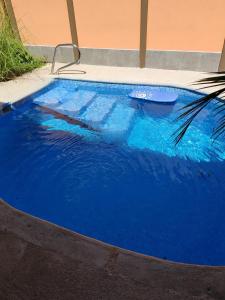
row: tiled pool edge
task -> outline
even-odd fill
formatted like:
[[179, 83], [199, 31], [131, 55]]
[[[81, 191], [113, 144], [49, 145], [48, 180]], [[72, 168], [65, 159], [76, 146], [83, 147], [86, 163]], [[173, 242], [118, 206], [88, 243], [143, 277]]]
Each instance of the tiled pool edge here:
[[[126, 83], [135, 84], [148, 84], [167, 85], [171, 85], [183, 88], [192, 88], [190, 84], [210, 75], [204, 73], [189, 71], [176, 71], [170, 70], [148, 69], [130, 68], [112, 67], [89, 65], [81, 65], [83, 64], [75, 66], [77, 70], [85, 70], [87, 74], [60, 74], [59, 78], [68, 79], [108, 82]], [[10, 81], [0, 83], [0, 102], [15, 102], [35, 92], [43, 87], [53, 80], [57, 76], [50, 75], [50, 63], [41, 68], [25, 74], [22, 76]], [[196, 89], [200, 87], [198, 84], [193, 87]], [[212, 91], [216, 89], [209, 89], [207, 92]], [[61, 66], [64, 64], [57, 64], [57, 66]]]
[[197, 94], [208, 94], [212, 90], [208, 91], [204, 90], [205, 91], [199, 91], [199, 89], [195, 89], [194, 87], [184, 85], [165, 83], [158, 83], [156, 82], [152, 83], [132, 81], [123, 82], [121, 81], [103, 80], [85, 79], [75, 78], [71, 78], [71, 76], [63, 75], [65, 76], [54, 75], [48, 80], [47, 80], [41, 85], [37, 87], [26, 93], [20, 97], [18, 97], [12, 101], [6, 101], [0, 102], [1, 103], [12, 103], [13, 105], [17, 105], [23, 103], [28, 99], [34, 95], [38, 94], [43, 91], [50, 86], [55, 82], [61, 80], [72, 81], [96, 83], [109, 84], [121, 84], [133, 86], [137, 86], [141, 85], [144, 86], [158, 86], [175, 88], [182, 89], [184, 90], [193, 92]]
[[146, 256], [117, 248], [78, 234], [24, 213], [10, 206], [0, 199], [0, 247], [1, 253], [0, 258], [1, 262], [0, 275], [0, 299], [11, 299], [19, 295], [23, 299], [55, 299], [70, 299], [74, 297], [78, 299], [150, 299], [194, 299], [209, 299], [222, 299], [225, 294], [224, 280], [225, 276], [225, 267], [211, 267], [180, 264], [163, 261], [153, 257]]

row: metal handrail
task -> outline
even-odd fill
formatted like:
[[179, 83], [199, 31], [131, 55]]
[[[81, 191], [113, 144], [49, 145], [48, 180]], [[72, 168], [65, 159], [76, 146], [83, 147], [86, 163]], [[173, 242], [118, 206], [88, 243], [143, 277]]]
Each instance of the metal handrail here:
[[[81, 55], [79, 47], [76, 44], [72, 43], [65, 43], [63, 44], [59, 44], [55, 47], [54, 52], [52, 63], [51, 72], [51, 74], [59, 74], [59, 70], [60, 71], [70, 66], [75, 64], [79, 64], [80, 63], [80, 59]], [[57, 50], [60, 47], [64, 47], [67, 46], [71, 46], [73, 47], [74, 57], [74, 62], [67, 64], [59, 68], [54, 72], [55, 65], [55, 61]], [[78, 54], [77, 58], [75, 54], [77, 52]]]

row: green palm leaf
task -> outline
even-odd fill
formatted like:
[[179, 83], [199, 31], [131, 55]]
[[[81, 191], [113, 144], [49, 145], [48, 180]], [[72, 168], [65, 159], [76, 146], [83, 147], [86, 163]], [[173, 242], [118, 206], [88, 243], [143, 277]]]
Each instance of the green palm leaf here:
[[212, 136], [214, 140], [225, 133], [225, 76], [225, 72], [221, 72], [219, 76], [214, 76], [207, 78], [202, 79], [194, 84], [200, 84], [205, 85], [201, 89], [220, 87], [223, 86], [221, 88], [186, 105], [180, 109], [181, 113], [177, 118], [176, 121], [184, 120], [177, 130], [173, 133], [174, 139], [175, 144], [178, 144], [183, 138], [191, 124], [203, 109], [205, 109], [208, 104], [213, 102], [215, 104], [214, 111], [215, 116], [222, 115], [217, 121], [216, 127], [213, 129]]

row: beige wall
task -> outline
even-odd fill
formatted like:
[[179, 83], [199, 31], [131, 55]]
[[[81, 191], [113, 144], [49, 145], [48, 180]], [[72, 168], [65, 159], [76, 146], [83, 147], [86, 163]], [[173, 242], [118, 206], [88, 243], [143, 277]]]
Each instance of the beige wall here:
[[66, 41], [70, 41], [70, 37], [69, 24], [67, 14], [66, 0], [12, 0], [14, 10], [20, 30], [25, 42], [30, 43], [48, 45], [52, 45]]
[[[148, 48], [154, 49], [165, 50], [207, 51], [212, 52], [221, 51], [225, 34], [225, 0], [149, 0], [148, 44]], [[74, 0], [75, 10], [77, 22], [78, 36], [80, 42], [80, 46], [84, 47], [103, 48], [139, 48], [140, 0]], [[52, 45], [63, 42], [70, 41], [69, 27], [66, 8], [66, 0], [12, 0], [16, 16], [23, 36], [27, 43]]]
[[85, 47], [110, 48], [139, 48], [139, 37], [140, 15], [140, 0], [74, 0], [76, 15], [78, 32], [79, 36], [80, 44]]
[[149, 0], [148, 48], [167, 50], [187, 50], [206, 51], [213, 52], [222, 50], [223, 42], [225, 35], [225, 0]]

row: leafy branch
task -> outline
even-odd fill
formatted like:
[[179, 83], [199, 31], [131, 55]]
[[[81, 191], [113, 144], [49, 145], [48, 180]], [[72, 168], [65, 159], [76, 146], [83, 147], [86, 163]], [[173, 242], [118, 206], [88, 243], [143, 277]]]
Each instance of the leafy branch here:
[[216, 116], [220, 115], [217, 121], [215, 128], [213, 130], [212, 137], [215, 141], [217, 138], [225, 133], [225, 72], [221, 72], [220, 75], [207, 78], [199, 80], [196, 84], [202, 84], [203, 86], [201, 89], [220, 87], [219, 89], [209, 94], [204, 96], [197, 100], [191, 102], [180, 109], [181, 113], [177, 118], [176, 121], [185, 120], [173, 134], [174, 138], [174, 141], [176, 145], [182, 140], [190, 126], [203, 109], [205, 109], [210, 103], [214, 102], [215, 105], [214, 112]]

